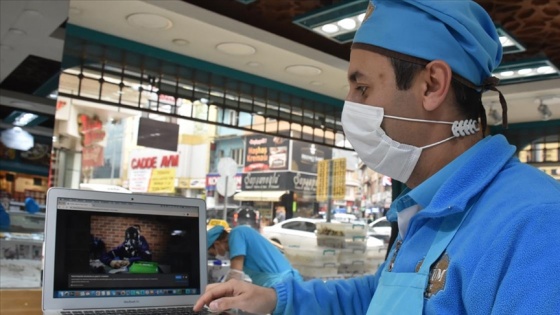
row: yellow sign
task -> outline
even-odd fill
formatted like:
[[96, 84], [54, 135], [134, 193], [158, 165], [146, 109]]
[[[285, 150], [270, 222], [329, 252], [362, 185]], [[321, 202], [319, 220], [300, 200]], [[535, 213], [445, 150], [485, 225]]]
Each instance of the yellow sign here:
[[344, 200], [346, 191], [346, 158], [338, 158], [340, 159], [324, 160], [318, 162], [316, 199], [322, 202], [326, 201], [329, 197], [335, 200]]
[[322, 202], [327, 201], [329, 193], [329, 160], [322, 160], [318, 162], [317, 176], [316, 189], [316, 197], [317, 201], [321, 201]]
[[331, 181], [332, 185], [332, 199], [337, 200], [344, 200], [346, 192], [346, 158], [332, 159], [332, 164], [333, 168]]
[[149, 182], [148, 192], [155, 193], [175, 193], [175, 184], [176, 168], [162, 168], [160, 169], [153, 169], [151, 173], [150, 184]]
[[208, 230], [217, 225], [221, 225], [222, 226], [227, 230], [231, 229], [230, 228], [229, 224], [226, 221], [218, 219], [212, 219], [208, 222], [207, 226], [207, 230]]

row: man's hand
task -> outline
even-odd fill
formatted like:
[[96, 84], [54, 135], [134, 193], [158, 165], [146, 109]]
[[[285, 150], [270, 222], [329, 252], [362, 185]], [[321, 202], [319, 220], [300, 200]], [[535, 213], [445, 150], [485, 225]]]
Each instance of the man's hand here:
[[231, 280], [227, 282], [219, 284], [211, 284], [207, 286], [206, 291], [199, 299], [194, 306], [194, 311], [201, 311], [204, 305], [208, 305], [211, 312], [223, 312], [230, 309], [237, 309], [256, 314], [268, 314], [273, 312], [277, 302], [277, 297], [274, 289], [257, 286], [238, 280]]
[[230, 269], [226, 275], [224, 279], [224, 282], [226, 282], [229, 280], [234, 279], [239, 280], [243, 280], [244, 276], [245, 275], [243, 271], [241, 271], [234, 269]]
[[129, 261], [123, 260], [112, 260], [110, 263], [110, 265], [111, 267], [116, 269], [127, 266], [129, 265]]

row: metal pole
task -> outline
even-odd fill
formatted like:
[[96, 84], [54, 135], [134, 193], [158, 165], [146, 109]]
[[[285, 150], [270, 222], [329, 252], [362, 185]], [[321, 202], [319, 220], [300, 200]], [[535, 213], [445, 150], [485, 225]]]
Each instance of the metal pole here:
[[228, 182], [229, 176], [225, 176], [225, 181], [224, 198], [224, 209], [223, 220], [227, 222], [227, 211], [228, 187]]
[[327, 222], [331, 222], [331, 214], [332, 194], [332, 185], [333, 161], [329, 159], [328, 164], [328, 177], [327, 202], [327, 211], [326, 220]]

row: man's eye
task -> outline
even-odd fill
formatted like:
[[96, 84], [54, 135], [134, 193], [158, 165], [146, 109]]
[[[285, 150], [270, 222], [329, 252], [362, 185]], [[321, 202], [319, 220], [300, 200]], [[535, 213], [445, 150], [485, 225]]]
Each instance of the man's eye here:
[[364, 86], [360, 86], [356, 88], [361, 94], [363, 96], [365, 93], [367, 89], [368, 88]]

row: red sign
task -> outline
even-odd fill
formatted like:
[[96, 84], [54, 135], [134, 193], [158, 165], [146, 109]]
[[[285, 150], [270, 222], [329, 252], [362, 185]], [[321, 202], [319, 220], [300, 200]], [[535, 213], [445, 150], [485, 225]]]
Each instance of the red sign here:
[[174, 154], [172, 155], [165, 155], [161, 157], [161, 161], [158, 166], [158, 156], [132, 158], [131, 163], [131, 169], [148, 169], [163, 168], [178, 167], [179, 161], [179, 154]]

